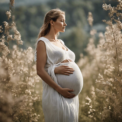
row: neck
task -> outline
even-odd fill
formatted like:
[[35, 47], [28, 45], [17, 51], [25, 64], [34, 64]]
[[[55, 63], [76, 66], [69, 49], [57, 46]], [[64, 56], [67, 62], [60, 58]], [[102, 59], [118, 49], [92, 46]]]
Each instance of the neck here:
[[58, 41], [57, 36], [52, 36], [48, 34], [46, 37], [51, 41], [57, 42]]
[[57, 41], [57, 35], [58, 31], [56, 31], [52, 26], [49, 33], [48, 33], [46, 37], [47, 37], [51, 40], [53, 40]]

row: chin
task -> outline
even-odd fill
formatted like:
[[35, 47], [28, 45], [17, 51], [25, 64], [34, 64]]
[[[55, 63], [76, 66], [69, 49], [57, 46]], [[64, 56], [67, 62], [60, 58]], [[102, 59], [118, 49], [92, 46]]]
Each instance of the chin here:
[[65, 32], [65, 29], [64, 29], [59, 32]]
[[64, 32], [65, 32], [65, 28], [64, 30], [61, 31]]

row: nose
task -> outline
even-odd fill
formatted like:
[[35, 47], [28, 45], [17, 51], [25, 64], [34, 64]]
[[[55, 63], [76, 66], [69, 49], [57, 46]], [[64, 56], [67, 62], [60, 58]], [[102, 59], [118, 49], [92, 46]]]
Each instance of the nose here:
[[66, 22], [65, 25], [66, 26], [67, 26]]

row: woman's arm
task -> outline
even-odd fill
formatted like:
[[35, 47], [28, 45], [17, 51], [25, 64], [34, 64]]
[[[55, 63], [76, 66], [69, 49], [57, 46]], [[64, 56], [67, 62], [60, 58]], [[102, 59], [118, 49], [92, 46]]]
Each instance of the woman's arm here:
[[[56, 74], [70, 75], [71, 74], [74, 72], [74, 69], [69, 67], [70, 66], [66, 66], [60, 65], [62, 66], [55, 67], [54, 72]], [[60, 63], [69, 62], [70, 61], [71, 62], [73, 61], [69, 59], [67, 60], [68, 59], [64, 60]]]
[[54, 89], [60, 94], [65, 97], [68, 98], [72, 98], [76, 95], [72, 93], [69, 93], [74, 91], [74, 90], [67, 88], [63, 88], [57, 85], [50, 76], [47, 72], [46, 73], [44, 66], [45, 68], [47, 58], [46, 49], [45, 43], [43, 41], [39, 41], [37, 44], [37, 65], [36, 63], [37, 69], [37, 73], [41, 78], [43, 81], [44, 81]]
[[58, 92], [60, 92], [61, 87], [56, 84], [50, 76], [45, 70], [44, 67], [45, 67], [47, 58], [46, 49], [45, 45], [43, 41], [39, 41], [37, 45], [37, 60], [36, 65], [37, 71], [37, 75], [39, 75], [43, 81], [44, 81]]

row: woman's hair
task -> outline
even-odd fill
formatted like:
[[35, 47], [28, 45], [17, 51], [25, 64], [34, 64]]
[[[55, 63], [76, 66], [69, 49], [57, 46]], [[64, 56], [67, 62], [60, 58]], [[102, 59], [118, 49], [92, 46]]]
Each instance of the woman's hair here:
[[[52, 9], [48, 12], [46, 13], [44, 18], [44, 22], [40, 29], [37, 39], [43, 36], [44, 36], [49, 33], [50, 29], [51, 29], [50, 20], [56, 21], [59, 17], [61, 14], [65, 14], [66, 13], [58, 8], [55, 9]], [[58, 32], [57, 37], [59, 34]]]

